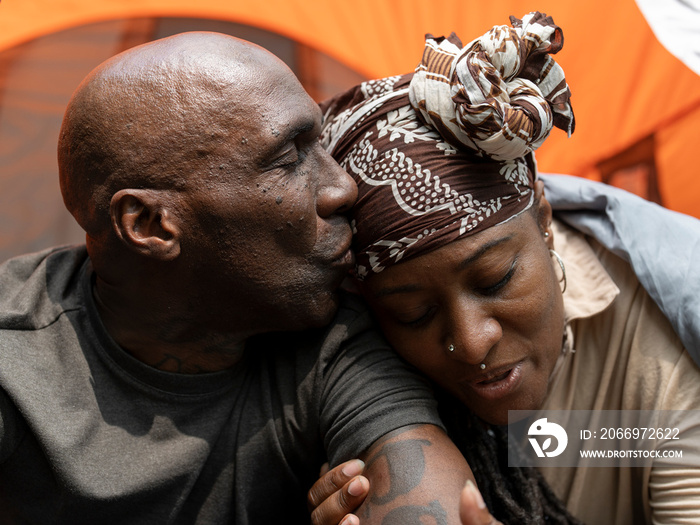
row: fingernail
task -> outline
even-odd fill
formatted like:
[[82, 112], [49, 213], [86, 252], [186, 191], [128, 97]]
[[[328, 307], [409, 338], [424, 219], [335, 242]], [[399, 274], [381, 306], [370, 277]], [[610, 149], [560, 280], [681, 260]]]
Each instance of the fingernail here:
[[364, 491], [363, 486], [359, 479], [354, 479], [348, 486], [348, 493], [353, 496], [357, 496], [361, 495]]
[[358, 460], [353, 460], [343, 467], [342, 471], [344, 475], [350, 478], [361, 474], [363, 470], [365, 465], [363, 461], [356, 459]]
[[480, 509], [485, 509], [486, 507], [485, 503], [482, 496], [479, 491], [475, 485], [471, 480], [467, 480], [466, 484], [466, 488], [470, 491], [477, 504]]

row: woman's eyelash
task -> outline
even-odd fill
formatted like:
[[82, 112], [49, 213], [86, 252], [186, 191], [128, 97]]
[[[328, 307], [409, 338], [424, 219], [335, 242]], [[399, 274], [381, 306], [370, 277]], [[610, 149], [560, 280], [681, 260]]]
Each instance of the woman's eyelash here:
[[[508, 271], [501, 280], [494, 284], [483, 289], [481, 293], [485, 295], [491, 295], [495, 294], [509, 283], [517, 268], [516, 264], [517, 262], [517, 258], [515, 258]], [[430, 319], [435, 311], [435, 307], [432, 307], [417, 319], [409, 321], [398, 321], [403, 325], [413, 328], [417, 328], [427, 323]]]
[[413, 328], [421, 326], [428, 321], [434, 312], [434, 308], [430, 308], [428, 311], [419, 318], [412, 321], [402, 323]]
[[484, 288], [483, 292], [487, 295], [495, 294], [509, 282], [515, 272], [517, 259], [513, 261], [513, 262], [510, 268], [504, 277], [499, 281], [493, 285]]

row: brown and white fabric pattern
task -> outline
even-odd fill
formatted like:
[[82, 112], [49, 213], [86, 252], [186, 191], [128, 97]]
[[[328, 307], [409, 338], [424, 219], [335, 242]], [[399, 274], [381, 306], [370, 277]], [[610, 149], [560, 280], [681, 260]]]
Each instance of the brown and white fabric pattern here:
[[454, 32], [449, 38], [434, 38], [428, 34], [423, 57], [411, 84], [410, 95], [411, 104], [420, 111], [424, 120], [437, 128], [446, 140], [457, 147], [465, 146], [481, 152], [497, 160], [507, 160], [524, 156], [538, 148], [546, 139], [554, 125], [572, 134], [574, 127], [574, 116], [569, 100], [571, 95], [562, 70], [550, 55], [558, 52], [563, 47], [563, 33], [550, 17], [536, 11], [525, 16], [521, 20], [511, 17], [513, 27], [497, 26], [463, 48]]
[[[451, 118], [441, 116], [426, 120], [411, 103], [409, 97], [416, 85], [416, 73], [365, 82], [322, 104], [324, 122], [321, 140], [323, 145], [357, 182], [359, 191], [358, 200], [351, 213], [354, 232], [354, 248], [357, 259], [356, 276], [361, 279], [390, 265], [438, 248], [463, 236], [506, 221], [529, 207], [532, 203], [535, 172], [534, 156], [528, 151], [512, 158], [492, 158], [482, 146], [474, 147], [457, 140], [444, 121], [455, 121], [456, 104]], [[424, 100], [441, 97], [445, 82], [431, 82], [423, 84]], [[523, 57], [523, 50], [509, 45], [509, 51]], [[500, 127], [493, 134], [504, 133]]]

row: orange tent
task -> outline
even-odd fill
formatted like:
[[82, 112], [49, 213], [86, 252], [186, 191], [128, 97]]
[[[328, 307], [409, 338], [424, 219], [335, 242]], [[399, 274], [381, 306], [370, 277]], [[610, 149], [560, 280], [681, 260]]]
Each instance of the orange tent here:
[[60, 242], [79, 241], [82, 237], [62, 208], [56, 177], [55, 142], [63, 110], [72, 90], [87, 72], [104, 59], [128, 47], [174, 32], [196, 29], [218, 30], [253, 40], [281, 55], [293, 68], [312, 95], [320, 99], [361, 80], [412, 71], [421, 55], [424, 32], [440, 35], [455, 31], [465, 43], [497, 24], [506, 24], [510, 14], [520, 17], [533, 9], [549, 13], [564, 30], [565, 48], [557, 57], [572, 88], [577, 130], [570, 140], [557, 130], [537, 153], [541, 171], [573, 174], [617, 184], [678, 211], [700, 217], [700, 182], [694, 154], [700, 121], [700, 76], [664, 47], [634, 0], [576, 2], [563, 0], [502, 0], [494, 3], [462, 0], [355, 0], [351, 2], [330, 2], [322, 0], [197, 0], [0, 0], [0, 216], [0, 259]]

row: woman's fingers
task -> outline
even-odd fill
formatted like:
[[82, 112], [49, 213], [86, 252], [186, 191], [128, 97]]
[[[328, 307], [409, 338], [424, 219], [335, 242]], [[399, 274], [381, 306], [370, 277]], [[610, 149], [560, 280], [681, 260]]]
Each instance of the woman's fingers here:
[[323, 467], [321, 471], [322, 477], [313, 485], [308, 494], [308, 504], [311, 511], [312, 525], [359, 525], [359, 520], [351, 513], [361, 505], [369, 490], [369, 481], [361, 475], [364, 469], [364, 463], [359, 460], [350, 460], [325, 473]]
[[468, 480], [466, 485], [462, 491], [460, 499], [460, 516], [462, 525], [503, 525], [490, 514], [478, 489], [472, 481]]

